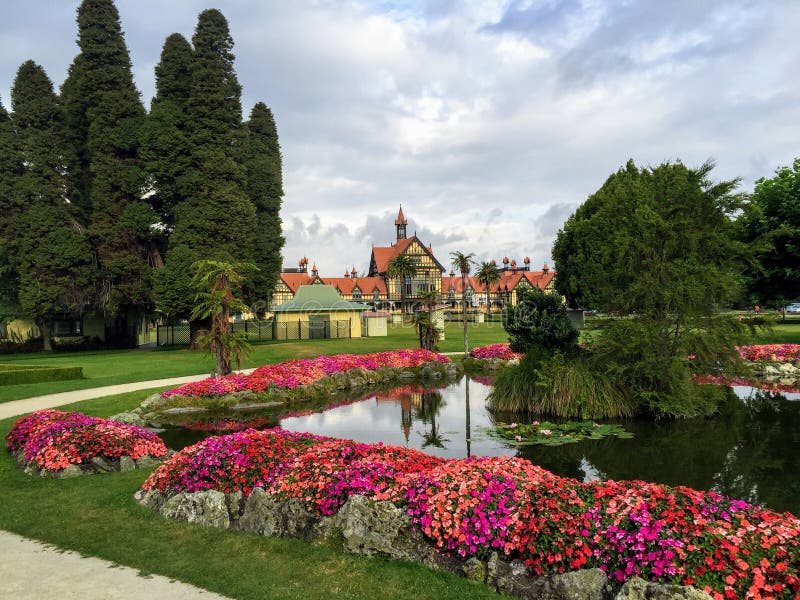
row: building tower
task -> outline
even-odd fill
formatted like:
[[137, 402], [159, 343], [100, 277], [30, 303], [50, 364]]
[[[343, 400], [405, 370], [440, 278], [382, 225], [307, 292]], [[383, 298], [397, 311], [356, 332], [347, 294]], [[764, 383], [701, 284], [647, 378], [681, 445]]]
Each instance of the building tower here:
[[406, 239], [407, 236], [406, 231], [407, 221], [403, 214], [402, 206], [401, 204], [398, 215], [395, 221], [396, 228], [397, 232], [397, 240]]

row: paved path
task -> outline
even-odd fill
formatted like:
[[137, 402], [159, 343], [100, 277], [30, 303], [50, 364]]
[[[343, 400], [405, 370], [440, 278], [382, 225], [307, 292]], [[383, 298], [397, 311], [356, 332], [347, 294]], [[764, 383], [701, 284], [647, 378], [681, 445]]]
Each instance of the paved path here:
[[0, 598], [19, 600], [120, 600], [143, 598], [150, 600], [225, 600], [226, 597], [158, 575], [144, 577], [139, 575], [137, 570], [92, 557], [84, 557], [74, 552], [62, 550], [0, 530]]
[[[198, 375], [138, 382], [63, 392], [2, 403], [0, 403], [0, 419], [11, 417], [47, 408], [51, 408], [83, 400], [97, 398], [139, 390], [171, 386], [176, 386], [195, 381], [199, 381], [207, 378], [208, 374]], [[241, 373], [251, 373], [254, 369], [241, 370]]]
[[[150, 600], [191, 600], [197, 598], [203, 600], [224, 600], [225, 597], [190, 585], [160, 576], [141, 577], [136, 569], [119, 566], [101, 559], [82, 556], [74, 552], [63, 551], [34, 540], [27, 539], [0, 529], [0, 599], [29, 600], [125, 600], [144, 597]], [[7, 402], [0, 404], [0, 419], [83, 400], [139, 390], [178, 385], [207, 378], [208, 374], [155, 380], [71, 391]]]

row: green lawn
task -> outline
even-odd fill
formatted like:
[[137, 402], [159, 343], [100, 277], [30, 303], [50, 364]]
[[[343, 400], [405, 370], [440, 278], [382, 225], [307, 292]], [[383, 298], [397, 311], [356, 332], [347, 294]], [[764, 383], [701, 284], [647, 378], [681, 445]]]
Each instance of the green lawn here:
[[[347, 555], [332, 545], [315, 545], [296, 540], [264, 538], [168, 521], [135, 503], [132, 496], [151, 471], [147, 470], [55, 480], [31, 477], [16, 468], [4, 448], [0, 453], [0, 528], [123, 565], [187, 582], [234, 598], [249, 599], [275, 598], [428, 599], [442, 600], [467, 598], [498, 599], [489, 588], [414, 564]], [[154, 389], [71, 404], [62, 408], [105, 417], [134, 407]], [[15, 419], [0, 420], [0, 435], [4, 436]]]
[[[19, 364], [69, 366], [82, 366], [85, 379], [79, 380], [0, 386], [0, 402], [59, 392], [133, 382], [206, 373], [210, 372], [214, 365], [214, 360], [207, 352], [176, 349], [152, 351], [127, 350], [48, 354], [44, 353], [1, 355], [0, 361], [6, 364]], [[371, 338], [273, 342], [256, 345], [251, 356], [243, 361], [242, 368], [248, 368], [295, 358], [311, 357], [326, 354], [349, 353], [366, 353], [401, 348], [418, 347], [418, 342], [412, 325], [390, 326], [388, 336]], [[507, 341], [507, 337], [500, 323], [468, 324], [468, 335], [470, 348], [491, 343]], [[440, 351], [447, 352], [464, 350], [461, 325], [457, 323], [446, 323], [446, 340], [440, 342]]]
[[785, 322], [778, 321], [771, 331], [757, 335], [754, 343], [765, 344], [800, 344], [800, 319], [792, 319]]

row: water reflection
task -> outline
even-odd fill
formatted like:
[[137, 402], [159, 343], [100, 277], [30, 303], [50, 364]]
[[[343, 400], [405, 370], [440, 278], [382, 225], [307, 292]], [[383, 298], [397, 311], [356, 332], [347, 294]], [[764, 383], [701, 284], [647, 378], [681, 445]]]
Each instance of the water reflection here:
[[518, 449], [484, 433], [496, 421], [521, 420], [517, 417], [490, 414], [484, 406], [490, 387], [485, 383], [464, 378], [457, 383], [436, 390], [412, 386], [371, 392], [359, 397], [342, 398], [289, 413], [277, 409], [270, 415], [233, 416], [208, 415], [205, 424], [193, 424], [194, 430], [167, 431], [165, 441], [174, 448], [198, 441], [217, 425], [222, 433], [238, 428], [274, 426], [370, 443], [380, 442], [417, 448], [442, 457], [461, 458], [472, 455], [520, 455], [554, 472], [586, 481], [596, 479], [637, 479], [713, 490], [752, 502], [763, 503], [775, 509], [800, 513], [800, 400], [800, 394], [783, 395], [746, 388], [731, 390], [719, 416], [713, 419], [663, 420], [627, 420], [619, 422], [636, 436], [632, 439], [608, 438], [555, 447], [529, 446]]

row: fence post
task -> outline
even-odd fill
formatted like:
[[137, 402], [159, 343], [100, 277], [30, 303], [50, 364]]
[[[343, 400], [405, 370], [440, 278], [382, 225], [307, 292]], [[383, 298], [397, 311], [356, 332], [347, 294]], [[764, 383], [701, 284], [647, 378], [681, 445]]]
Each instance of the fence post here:
[[348, 320], [349, 322], [348, 335], [348, 339], [351, 339], [352, 337], [352, 317]]
[[302, 332], [301, 323], [301, 319], [298, 319], [298, 335], [300, 340], [302, 340]]

